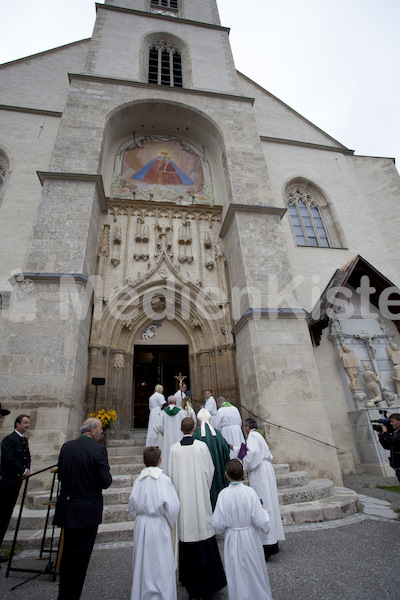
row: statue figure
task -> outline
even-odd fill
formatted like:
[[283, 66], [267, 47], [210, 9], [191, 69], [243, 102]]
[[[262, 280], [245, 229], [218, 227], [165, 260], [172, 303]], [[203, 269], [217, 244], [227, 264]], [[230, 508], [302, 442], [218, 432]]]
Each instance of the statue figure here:
[[360, 334], [355, 334], [356, 338], [364, 340], [366, 344], [370, 349], [372, 356], [373, 359], [375, 359], [376, 351], [376, 349], [373, 344], [372, 341], [373, 338], [377, 337], [377, 334], [370, 334], [366, 331], [362, 331], [362, 333]]
[[348, 376], [350, 381], [349, 386], [351, 390], [355, 389], [360, 388], [359, 380], [358, 367], [362, 366], [359, 358], [354, 354], [348, 345], [344, 344], [342, 346], [342, 350], [339, 350], [339, 358]]
[[396, 385], [397, 392], [400, 393], [400, 351], [396, 343], [390, 338], [389, 344], [386, 348], [387, 353], [393, 364], [394, 376], [391, 376], [391, 379], [395, 381]]
[[331, 327], [330, 331], [331, 335], [337, 335], [342, 333], [341, 325], [339, 320], [334, 319], [334, 320], [331, 321]]
[[382, 396], [388, 407], [390, 407], [397, 404], [399, 400], [398, 394], [396, 394], [390, 390], [387, 386], [383, 386]]
[[352, 390], [352, 394], [353, 400], [357, 409], [363, 409], [364, 407], [363, 403], [365, 399], [367, 396], [366, 392], [362, 389], [360, 388], [356, 388]]
[[379, 385], [380, 375], [374, 372], [370, 364], [365, 362], [363, 365], [364, 370], [363, 377], [367, 385], [368, 389], [373, 398], [367, 402], [366, 407], [375, 407], [375, 405], [382, 401], [382, 397], [381, 390]]

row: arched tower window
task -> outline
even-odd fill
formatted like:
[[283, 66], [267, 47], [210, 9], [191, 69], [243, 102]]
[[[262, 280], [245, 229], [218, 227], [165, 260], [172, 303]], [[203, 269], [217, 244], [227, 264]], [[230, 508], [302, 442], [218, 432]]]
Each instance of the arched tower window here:
[[331, 246], [318, 203], [312, 194], [299, 187], [296, 187], [289, 190], [288, 195], [288, 208], [293, 228], [298, 246], [331, 247]]
[[174, 87], [182, 87], [182, 68], [181, 55], [179, 51], [170, 41], [160, 40], [152, 43], [149, 49], [149, 58], [148, 83]]

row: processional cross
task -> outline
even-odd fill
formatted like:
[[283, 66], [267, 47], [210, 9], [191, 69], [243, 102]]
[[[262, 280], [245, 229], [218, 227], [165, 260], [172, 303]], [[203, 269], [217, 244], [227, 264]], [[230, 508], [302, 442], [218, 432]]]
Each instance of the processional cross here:
[[[187, 416], [189, 416], [189, 400], [187, 396], [183, 396], [182, 393], [182, 386], [183, 380], [187, 378], [187, 376], [182, 375], [181, 372], [176, 376], [173, 377], [179, 381], [179, 389], [181, 392], [182, 399], [182, 403], [183, 407], [187, 410]], [[184, 400], [186, 400], [185, 404]]]

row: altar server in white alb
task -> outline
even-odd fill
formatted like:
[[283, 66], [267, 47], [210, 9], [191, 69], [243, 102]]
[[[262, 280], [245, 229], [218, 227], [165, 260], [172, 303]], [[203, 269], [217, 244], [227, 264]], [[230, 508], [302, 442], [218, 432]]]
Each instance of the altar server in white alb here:
[[[217, 399], [218, 410], [213, 424], [214, 428], [219, 430], [227, 442], [229, 444], [240, 449], [241, 444], [244, 443], [244, 438], [242, 428], [242, 420], [238, 409], [230, 403], [226, 401], [222, 396]], [[237, 457], [237, 451], [230, 449], [230, 458], [234, 458]]]
[[266, 559], [279, 551], [278, 541], [285, 540], [282, 522], [275, 473], [271, 461], [273, 457], [264, 438], [259, 432], [255, 431], [257, 424], [254, 419], [249, 418], [245, 420], [245, 430], [248, 437], [246, 442], [247, 448], [247, 453], [243, 459], [243, 467], [247, 472], [250, 486], [255, 490], [260, 500], [267, 511], [270, 519], [270, 529], [268, 534], [262, 534], [262, 540]]
[[243, 475], [243, 468], [241, 463], [237, 458], [228, 462], [226, 466], [226, 475], [231, 484], [219, 493], [212, 521], [216, 534], [224, 533], [224, 558], [228, 588], [228, 594], [229, 600], [272, 600], [267, 570], [260, 533], [267, 534], [270, 526], [268, 513], [262, 507], [259, 499], [255, 491], [241, 482]]
[[226, 586], [226, 579], [214, 531], [212, 525], [212, 511], [210, 497], [210, 490], [214, 473], [214, 467], [211, 455], [206, 444], [193, 438], [194, 422], [190, 417], [182, 421], [183, 439], [171, 447], [169, 459], [169, 470], [172, 481], [176, 489], [181, 505], [177, 526], [179, 542], [179, 580], [186, 588], [190, 598], [210, 598], [212, 594]]
[[185, 417], [190, 416], [196, 423], [196, 416], [194, 410], [189, 406], [186, 410], [175, 405], [176, 400], [174, 396], [168, 396], [168, 406], [164, 409], [161, 410], [156, 420], [155, 429], [162, 437], [161, 447], [162, 449], [162, 458], [161, 467], [166, 475], [169, 475], [168, 465], [169, 461], [169, 454], [171, 446], [182, 439], [181, 423]]
[[159, 444], [158, 435], [154, 429], [155, 424], [162, 407], [165, 403], [165, 398], [163, 394], [164, 389], [162, 385], [155, 385], [155, 391], [149, 399], [149, 407], [150, 411], [149, 418], [147, 435], [146, 440], [146, 446], [158, 446]]
[[177, 404], [174, 396], [168, 396], [168, 406], [164, 409], [160, 411], [156, 421], [155, 428], [162, 436], [162, 456], [161, 467], [163, 470], [164, 474], [168, 475], [168, 464], [170, 447], [181, 439], [182, 437], [181, 425], [182, 421], [187, 415], [186, 411], [175, 405]]
[[133, 577], [131, 600], [145, 600], [149, 599], [168, 600], [176, 600], [177, 596], [175, 567], [171, 531], [175, 524], [180, 506], [179, 500], [174, 487], [169, 477], [165, 475], [159, 467], [161, 460], [161, 450], [157, 447], [145, 447], [143, 455], [145, 467], [134, 483], [129, 501], [129, 511], [134, 520]]
[[211, 418], [210, 422], [211, 426], [215, 428], [216, 419], [217, 415], [217, 406], [216, 401], [212, 395], [210, 390], [206, 389], [204, 393], [205, 397], [205, 404], [204, 408], [210, 413], [211, 417]]

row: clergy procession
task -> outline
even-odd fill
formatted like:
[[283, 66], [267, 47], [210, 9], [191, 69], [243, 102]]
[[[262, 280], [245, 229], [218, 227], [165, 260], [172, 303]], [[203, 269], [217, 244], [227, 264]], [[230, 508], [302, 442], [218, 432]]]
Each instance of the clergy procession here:
[[[227, 586], [229, 600], [272, 600], [266, 561], [280, 550], [278, 542], [284, 539], [277, 489], [270, 450], [254, 419], [245, 419], [246, 443], [243, 435], [241, 414], [238, 409], [223, 398], [214, 399], [210, 390], [205, 390], [204, 399], [196, 415], [187, 386], [179, 377], [179, 390], [165, 401], [162, 386], [157, 385], [154, 393], [149, 399], [149, 424], [143, 456], [144, 468], [134, 483], [129, 500], [129, 511], [134, 520], [133, 577], [131, 600], [177, 600], [176, 572], [190, 599], [210, 599], [216, 593]], [[217, 541], [217, 535], [224, 535], [224, 568]], [[247, 473], [249, 486], [243, 482]]]

